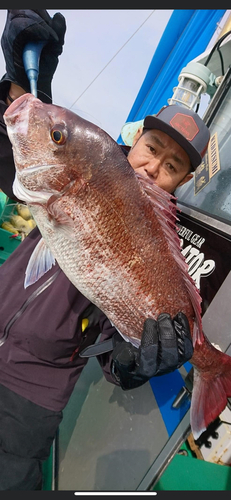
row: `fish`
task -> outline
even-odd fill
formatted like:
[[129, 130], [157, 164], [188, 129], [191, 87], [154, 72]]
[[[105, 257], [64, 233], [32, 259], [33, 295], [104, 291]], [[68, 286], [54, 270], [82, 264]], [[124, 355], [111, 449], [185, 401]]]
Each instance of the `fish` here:
[[18, 215], [19, 215], [26, 220], [31, 220], [31, 214], [29, 208], [25, 205], [18, 203], [17, 203], [15, 208], [16, 208]]
[[12, 233], [16, 236], [20, 235], [19, 234], [18, 228], [17, 230], [9, 221], [5, 221], [1, 224], [1, 228]]
[[12, 146], [16, 172], [13, 188], [16, 197], [27, 204], [40, 231], [42, 238], [29, 259], [25, 279], [25, 288], [35, 282], [57, 262], [70, 281], [82, 294], [103, 311], [125, 340], [139, 348], [144, 322], [147, 318], [157, 319], [159, 313], [168, 312], [173, 318], [180, 310], [188, 317], [194, 350], [191, 360], [194, 370], [194, 378], [190, 409], [190, 419], [193, 436], [196, 440], [220, 414], [227, 404], [227, 398], [231, 396], [231, 357], [214, 347], [203, 332], [201, 312], [201, 296], [188, 272], [188, 267], [182, 254], [176, 228], [177, 214], [175, 198], [150, 181], [136, 174], [117, 142], [104, 130], [67, 109], [53, 104], [45, 104], [31, 94], [24, 94], [12, 103], [5, 112], [4, 119]]
[[10, 216], [9, 221], [16, 229], [20, 234], [28, 235], [30, 232], [35, 226], [36, 225], [34, 220], [32, 219], [25, 220], [21, 215], [18, 215], [14, 214]]

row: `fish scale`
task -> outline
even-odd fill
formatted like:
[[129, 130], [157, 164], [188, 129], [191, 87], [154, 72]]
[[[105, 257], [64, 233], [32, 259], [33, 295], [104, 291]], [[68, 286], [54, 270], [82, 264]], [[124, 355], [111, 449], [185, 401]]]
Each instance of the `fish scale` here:
[[30, 94], [25, 94], [12, 103], [6, 111], [4, 117], [9, 137], [12, 143], [16, 172], [13, 190], [17, 198], [27, 203], [43, 237], [31, 256], [27, 266], [25, 286], [29, 286], [40, 278], [53, 264], [55, 258], [63, 271], [80, 292], [103, 311], [126, 340], [130, 340], [136, 346], [140, 345], [144, 321], [149, 317], [156, 319], [160, 313], [167, 312], [173, 317], [180, 311], [187, 315], [193, 340], [194, 352], [191, 361], [194, 367], [194, 378], [190, 416], [193, 435], [196, 440], [207, 427], [224, 409], [231, 394], [231, 358], [211, 345], [202, 330], [201, 309], [201, 297], [187, 270], [185, 259], [181, 253], [179, 240], [176, 230], [176, 208], [170, 195], [147, 180], [137, 176], [118, 145], [106, 132], [70, 111], [60, 107], [43, 103]]
[[[114, 276], [117, 285], [117, 289], [121, 290], [121, 294], [126, 297], [125, 302], [128, 308], [129, 303], [136, 304], [137, 298], [137, 293], [141, 296], [141, 290], [144, 289], [144, 296], [141, 302], [145, 301], [143, 314], [141, 322], [141, 327], [146, 316], [153, 311], [159, 311], [163, 310], [162, 303], [166, 305], [166, 296], [159, 296], [160, 305], [156, 299], [154, 303], [152, 290], [158, 286], [159, 277], [164, 278], [169, 282], [169, 278], [166, 276], [165, 265], [160, 253], [157, 263], [159, 270], [158, 278], [155, 272], [148, 274], [146, 273], [147, 259], [141, 259], [140, 252], [140, 245], [130, 250], [129, 245], [135, 247], [133, 242], [132, 231], [126, 232], [118, 232], [115, 222], [115, 217], [110, 219], [106, 216], [103, 222], [104, 213], [101, 213], [101, 217], [98, 221], [97, 227], [92, 222], [92, 211], [89, 215], [89, 220], [87, 224], [91, 227], [94, 232], [94, 246], [89, 245], [91, 252], [91, 259], [95, 270], [102, 252], [101, 245], [97, 246], [97, 229], [102, 233], [99, 241], [104, 241], [102, 256], [105, 268], [109, 270], [109, 275]], [[137, 311], [137, 307], [135, 306], [134, 324], [130, 327], [131, 331], [128, 336], [135, 335], [138, 339], [141, 331], [137, 329], [137, 324], [142, 308]], [[108, 273], [104, 273], [103, 283], [109, 297], [113, 296], [112, 291], [109, 290], [110, 282], [106, 277]], [[116, 315], [120, 318], [124, 316], [124, 309], [120, 308]], [[81, 229], [78, 225], [77, 239], [81, 241]], [[120, 331], [127, 334], [124, 327], [119, 326]], [[79, 219], [86, 217], [86, 210]], [[118, 283], [118, 270], [120, 273], [120, 280]], [[185, 308], [185, 298], [183, 293], [183, 302]], [[178, 283], [180, 275], [176, 275]], [[107, 231], [101, 231], [106, 226]], [[135, 274], [136, 280], [136, 285], [134, 282], [134, 276]], [[98, 249], [99, 256], [95, 255]], [[81, 264], [81, 273], [84, 274], [82, 268]], [[101, 279], [97, 274], [96, 279]], [[130, 273], [132, 268], [134, 275]], [[113, 293], [117, 294], [116, 289]], [[153, 258], [153, 249], [151, 254]], [[136, 291], [139, 286], [139, 292]], [[105, 310], [105, 302], [103, 305]], [[176, 308], [173, 312], [176, 313]]]
[[[174, 287], [169, 287], [170, 278], [166, 272], [166, 263], [162, 257], [162, 251], [158, 255], [155, 264], [158, 269], [158, 276], [156, 272], [147, 273], [147, 257], [153, 266], [153, 239], [158, 247], [160, 238], [166, 254], [168, 245], [163, 239], [163, 232], [160, 227], [160, 236], [149, 235], [149, 247], [144, 247], [142, 259], [140, 253], [141, 244], [134, 241], [133, 231], [122, 231], [123, 219], [118, 211], [114, 210], [114, 217], [109, 217], [103, 198], [102, 201], [103, 207], [100, 211], [100, 218], [98, 208], [95, 214], [91, 207], [100, 206], [94, 190], [91, 198], [91, 187], [88, 186], [88, 202], [83, 199], [72, 207], [73, 219], [78, 221], [73, 231], [73, 246], [65, 236], [61, 238], [55, 230], [49, 244], [60, 266], [75, 286], [94, 303], [96, 299], [96, 289], [97, 291], [97, 304], [111, 320], [122, 334], [129, 337], [140, 338], [144, 321], [148, 316], [155, 317], [161, 312], [167, 311], [174, 316], [180, 309], [192, 314], [192, 310], [187, 305], [185, 298], [187, 292], [186, 287], [182, 288], [182, 278], [174, 269], [174, 260], [168, 250], [168, 257], [173, 269], [172, 275], [175, 285], [183, 289], [176, 305]], [[34, 216], [46, 241], [48, 238], [40, 218], [43, 218], [42, 207], [35, 207]], [[159, 285], [159, 280], [163, 281], [162, 287], [164, 291], [159, 295], [153, 292]], [[62, 210], [62, 205], [66, 206], [66, 198], [56, 201]], [[78, 253], [78, 260], [73, 258], [72, 249]], [[115, 299], [112, 307], [111, 299], [115, 296], [120, 298]], [[137, 297], [138, 297], [141, 305], [137, 308]], [[88, 264], [90, 261], [92, 268], [91, 273]], [[126, 223], [129, 228], [129, 219]], [[68, 206], [72, 204], [71, 198]], [[120, 225], [120, 231], [116, 228]], [[40, 211], [42, 215], [37, 215]], [[129, 314], [124, 312], [129, 310]]]

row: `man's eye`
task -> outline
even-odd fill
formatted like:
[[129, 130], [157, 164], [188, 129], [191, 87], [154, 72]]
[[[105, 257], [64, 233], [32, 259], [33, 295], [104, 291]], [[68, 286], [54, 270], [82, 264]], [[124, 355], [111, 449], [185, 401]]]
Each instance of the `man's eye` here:
[[168, 163], [167, 166], [171, 172], [176, 172], [176, 169], [172, 164]]
[[154, 147], [149, 145], [148, 147], [151, 153], [155, 153], [155, 148]]

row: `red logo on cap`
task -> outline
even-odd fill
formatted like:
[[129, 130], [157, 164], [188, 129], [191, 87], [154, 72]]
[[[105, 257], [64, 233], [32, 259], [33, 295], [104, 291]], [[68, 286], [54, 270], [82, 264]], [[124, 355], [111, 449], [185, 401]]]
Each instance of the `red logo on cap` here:
[[175, 115], [170, 121], [171, 126], [180, 132], [183, 136], [187, 138], [187, 140], [192, 141], [199, 131], [199, 129], [193, 117], [180, 113], [176, 113]]

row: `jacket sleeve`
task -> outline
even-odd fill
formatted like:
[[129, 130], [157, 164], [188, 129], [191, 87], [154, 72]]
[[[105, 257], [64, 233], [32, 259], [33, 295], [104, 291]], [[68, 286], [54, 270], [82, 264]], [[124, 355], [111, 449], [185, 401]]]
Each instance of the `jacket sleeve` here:
[[[114, 377], [111, 372], [112, 360], [112, 351], [104, 353], [98, 356], [97, 355], [97, 359], [100, 364], [104, 374], [106, 380], [116, 385], [120, 385]], [[118, 333], [115, 327], [112, 326], [111, 323], [107, 317], [102, 313], [99, 320], [100, 327], [101, 333], [99, 341], [100, 342], [107, 340], [111, 338], [112, 338], [115, 333]]]
[[8, 136], [5, 123], [3, 117], [4, 113], [7, 108], [7, 106], [4, 101], [4, 96], [2, 91], [2, 87], [0, 85], [0, 188], [8, 197], [17, 201], [17, 199], [13, 193], [12, 188], [13, 183], [15, 175], [15, 166], [13, 157], [12, 146]]

